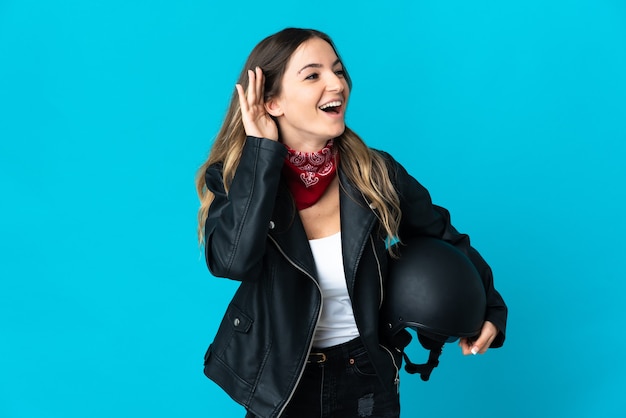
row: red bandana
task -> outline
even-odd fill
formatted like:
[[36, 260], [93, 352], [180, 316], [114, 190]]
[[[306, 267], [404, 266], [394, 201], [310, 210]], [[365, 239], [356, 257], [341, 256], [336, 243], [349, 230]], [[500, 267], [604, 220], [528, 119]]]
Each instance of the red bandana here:
[[296, 206], [298, 210], [302, 210], [311, 206], [319, 200], [336, 175], [336, 169], [338, 158], [337, 150], [333, 148], [333, 140], [330, 140], [322, 150], [312, 153], [296, 151], [287, 147], [288, 152], [283, 169], [283, 173], [285, 177], [289, 188], [295, 200]]

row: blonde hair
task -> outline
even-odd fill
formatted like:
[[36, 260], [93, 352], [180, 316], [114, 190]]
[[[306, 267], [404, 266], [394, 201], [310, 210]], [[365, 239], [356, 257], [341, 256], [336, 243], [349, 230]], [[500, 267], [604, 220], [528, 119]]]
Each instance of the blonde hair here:
[[[340, 156], [341, 169], [375, 210], [383, 230], [388, 240], [397, 239], [401, 213], [398, 195], [393, 185], [383, 156], [369, 148], [358, 135], [347, 127], [344, 132], [335, 140]], [[243, 126], [237, 93], [234, 90], [223, 124], [214, 141], [207, 160], [200, 166], [196, 174], [196, 190], [200, 200], [200, 207], [198, 213], [198, 238], [201, 246], [204, 242], [204, 227], [210, 206], [214, 197], [213, 193], [207, 189], [205, 177], [206, 168], [220, 162], [223, 166], [223, 184], [227, 194], [239, 163], [246, 138], [246, 134]], [[339, 56], [331, 39], [324, 33], [309, 29], [288, 28], [262, 40], [252, 51], [239, 77], [238, 84], [245, 85], [247, 78], [247, 70], [259, 66], [263, 71], [265, 78], [264, 100], [280, 95], [281, 80], [289, 59], [298, 46], [309, 39], [316, 37], [328, 42]], [[351, 80], [344, 65], [345, 77], [351, 88]], [[395, 246], [389, 246], [392, 256]]]

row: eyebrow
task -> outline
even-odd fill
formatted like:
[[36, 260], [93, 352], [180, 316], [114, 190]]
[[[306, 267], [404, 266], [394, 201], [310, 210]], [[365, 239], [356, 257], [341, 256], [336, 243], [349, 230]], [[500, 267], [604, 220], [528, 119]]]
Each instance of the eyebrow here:
[[[323, 66], [322, 64], [316, 63], [311, 63], [306, 65], [299, 70], [297, 74], [298, 75], [303, 71], [308, 68], [322, 68]], [[333, 67], [342, 62], [341, 61], [339, 58], [330, 66]]]

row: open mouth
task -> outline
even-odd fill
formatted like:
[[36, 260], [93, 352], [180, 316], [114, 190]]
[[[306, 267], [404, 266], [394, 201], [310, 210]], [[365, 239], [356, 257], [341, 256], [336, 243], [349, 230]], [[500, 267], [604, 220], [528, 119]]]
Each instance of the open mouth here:
[[337, 114], [340, 112], [342, 103], [341, 101], [334, 101], [327, 103], [319, 107], [319, 109], [327, 113], [330, 113]]

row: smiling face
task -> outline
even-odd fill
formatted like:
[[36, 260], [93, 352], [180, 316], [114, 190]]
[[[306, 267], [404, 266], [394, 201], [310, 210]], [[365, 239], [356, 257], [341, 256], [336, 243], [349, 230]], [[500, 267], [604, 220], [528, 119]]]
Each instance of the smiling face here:
[[266, 101], [266, 109], [278, 122], [282, 142], [291, 148], [300, 151], [319, 151], [329, 139], [336, 138], [345, 131], [345, 111], [349, 94], [348, 82], [344, 76], [343, 66], [330, 44], [319, 38], [311, 38], [300, 45], [291, 56], [282, 78], [280, 94]]

